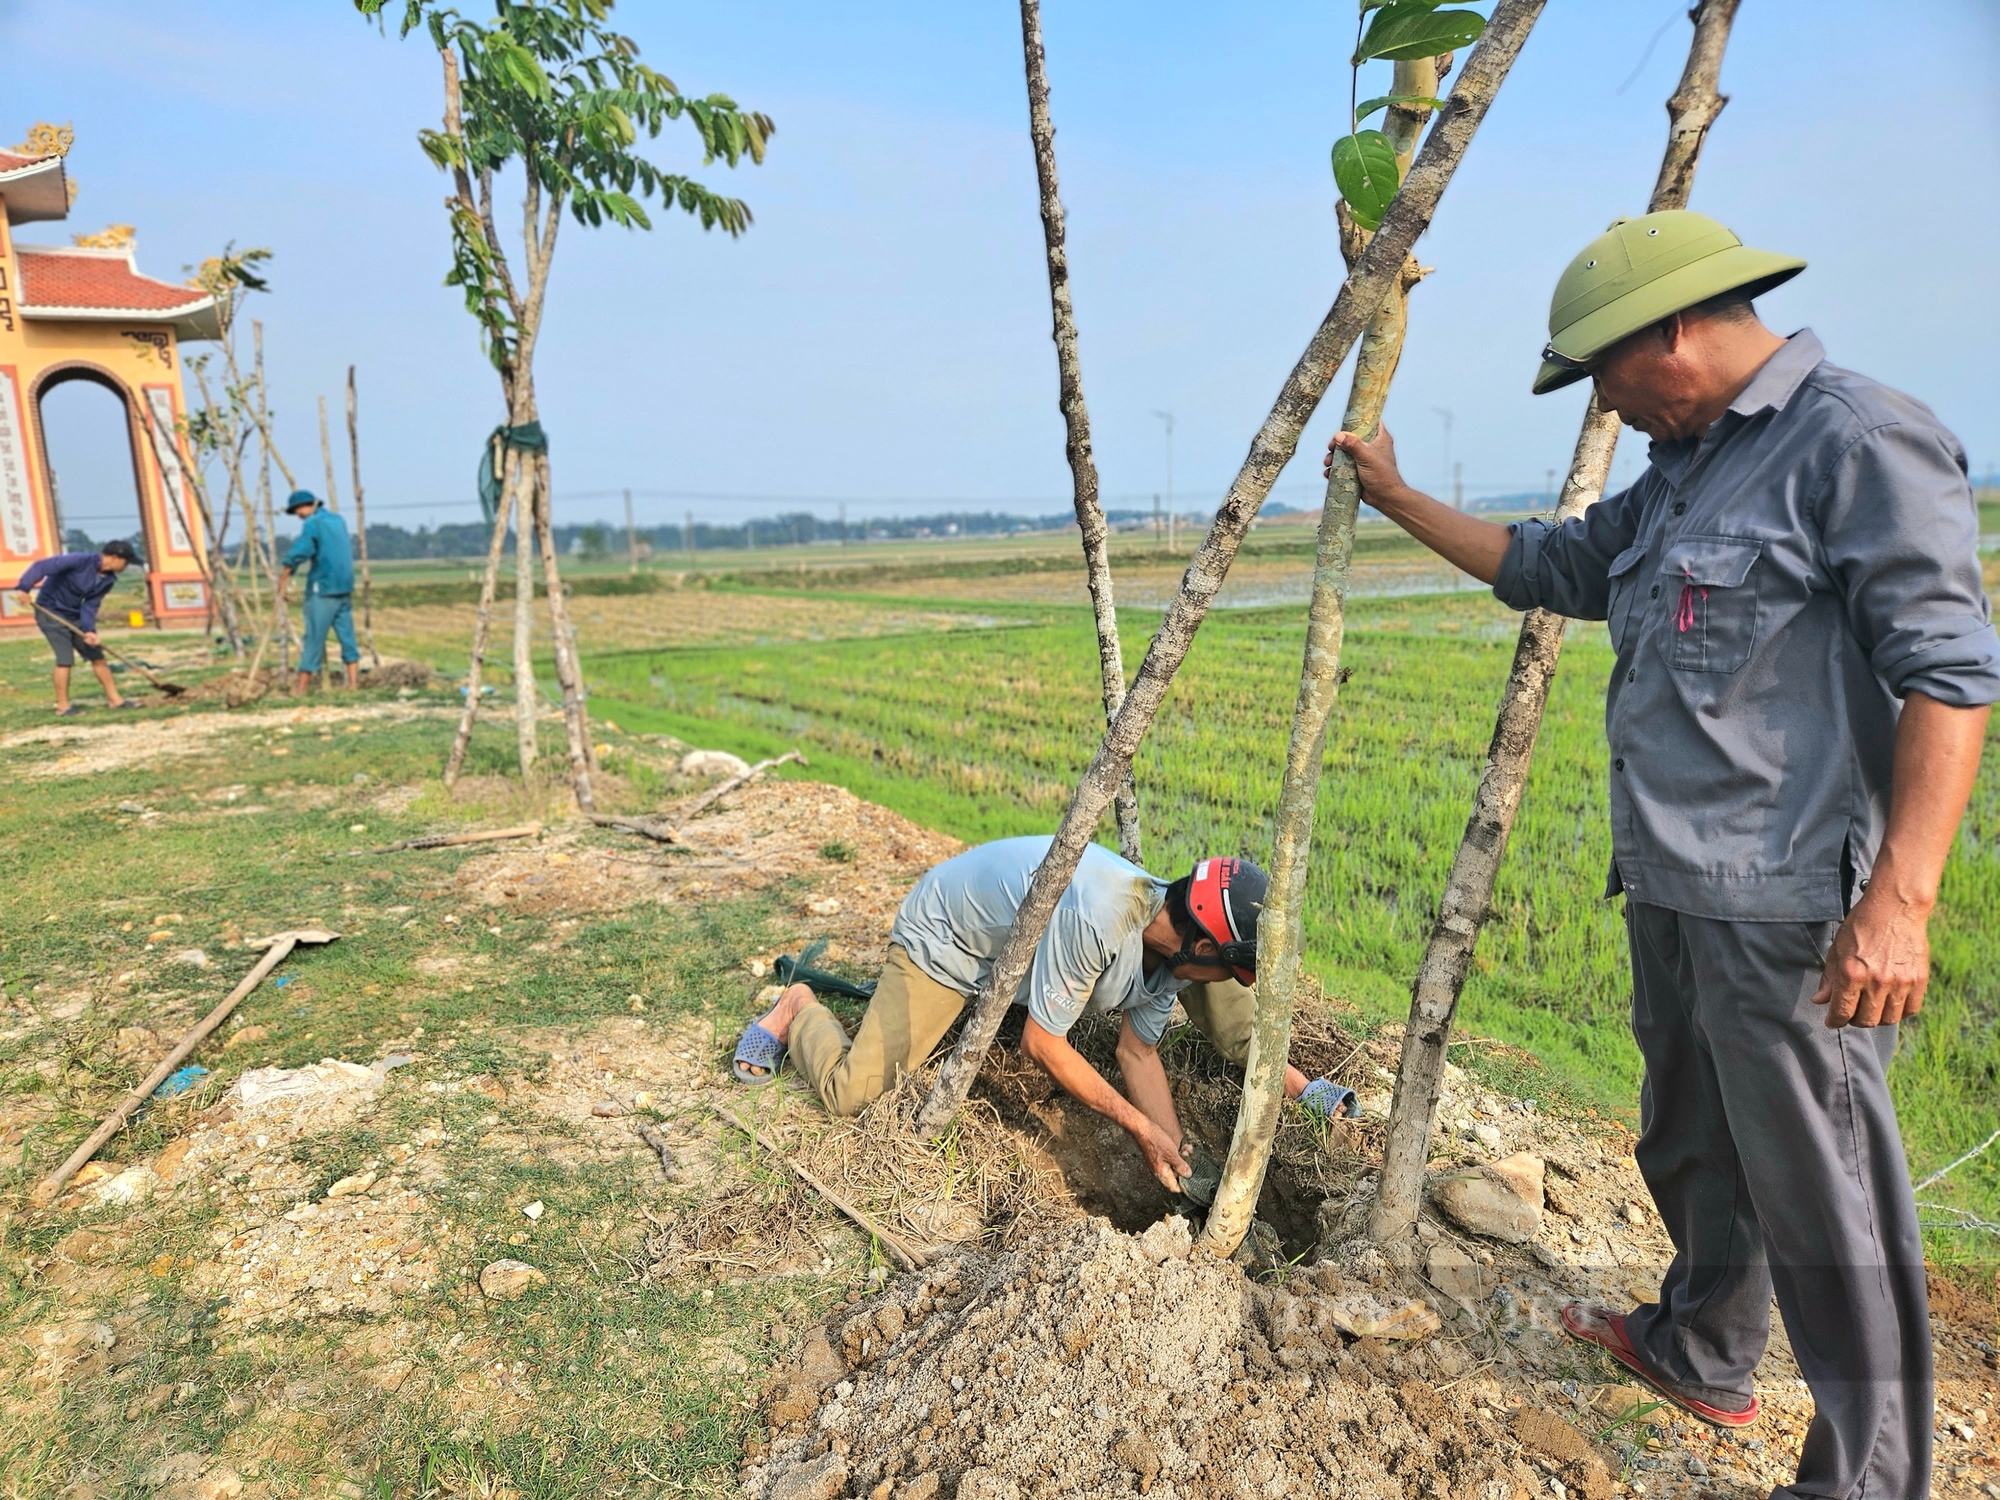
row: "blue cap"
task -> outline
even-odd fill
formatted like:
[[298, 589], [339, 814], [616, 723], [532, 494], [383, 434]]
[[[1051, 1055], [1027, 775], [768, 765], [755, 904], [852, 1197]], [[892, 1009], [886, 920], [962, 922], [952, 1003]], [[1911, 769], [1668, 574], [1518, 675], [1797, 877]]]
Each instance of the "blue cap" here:
[[304, 508], [318, 506], [319, 499], [309, 490], [300, 489], [293, 492], [288, 498], [283, 508], [288, 513]]

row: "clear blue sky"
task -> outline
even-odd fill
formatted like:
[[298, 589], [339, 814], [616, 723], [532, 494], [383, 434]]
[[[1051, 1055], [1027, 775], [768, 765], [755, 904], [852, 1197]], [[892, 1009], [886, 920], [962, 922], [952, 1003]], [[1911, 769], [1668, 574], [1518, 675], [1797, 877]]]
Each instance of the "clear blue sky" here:
[[[664, 213], [650, 234], [565, 226], [539, 374], [562, 521], [614, 517], [616, 489], [851, 499], [850, 515], [951, 503], [1053, 511], [1067, 496], [1015, 6], [760, 0], [725, 7], [627, 0], [614, 13], [655, 64], [690, 92], [726, 91], [778, 121], [768, 165], [705, 175], [751, 201], [757, 225], [737, 243]], [[471, 474], [500, 397], [444, 272], [443, 184], [413, 140], [439, 113], [438, 65], [423, 39], [377, 35], [343, 0], [0, 0], [0, 137], [13, 141], [37, 118], [75, 123], [76, 230], [136, 223], [141, 269], [169, 278], [227, 241], [273, 248], [273, 295], [259, 299], [286, 451], [300, 472], [319, 472], [314, 400], [359, 365], [371, 512], [403, 523], [472, 518]], [[1167, 482], [1158, 408], [1176, 413], [1176, 492], [1190, 506], [1212, 507], [1340, 279], [1327, 157], [1348, 88], [1349, 2], [1258, 6], [1049, 0], [1045, 16], [1086, 383], [1107, 495], [1139, 503]], [[1987, 0], [1744, 0], [1723, 77], [1732, 101], [1711, 138], [1693, 200], [1756, 244], [1806, 255], [1812, 268], [1764, 307], [1775, 327], [1814, 326], [1834, 359], [1917, 394], [1959, 432], [1978, 470], [2000, 463], [2000, 301], [1991, 278], [2000, 227], [2000, 9]], [[1388, 414], [1414, 479], [1444, 482], [1443, 407], [1470, 494], [1535, 487], [1566, 462], [1583, 395], [1528, 396], [1553, 277], [1612, 216], [1644, 207], [1688, 33], [1684, 0], [1553, 0], [1419, 250], [1437, 272], [1415, 295], [1411, 342]], [[52, 414], [71, 511], [98, 510], [120, 475], [82, 408]], [[1317, 466], [1338, 394], [1317, 419], [1277, 498], [1315, 504]], [[691, 131], [658, 142], [658, 160], [691, 168]], [[717, 520], [780, 508], [710, 500], [691, 507]], [[679, 520], [683, 501], [641, 499], [641, 520]], [[1628, 433], [1620, 468], [1635, 472], [1644, 449]]]

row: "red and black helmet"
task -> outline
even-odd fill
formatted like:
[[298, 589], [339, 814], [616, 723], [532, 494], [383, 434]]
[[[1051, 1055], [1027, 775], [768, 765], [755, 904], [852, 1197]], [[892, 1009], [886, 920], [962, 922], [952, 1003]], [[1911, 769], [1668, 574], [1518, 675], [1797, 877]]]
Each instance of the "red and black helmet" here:
[[[1197, 930], [1217, 944], [1220, 962], [1233, 970], [1240, 982], [1249, 985], [1256, 981], [1257, 926], [1270, 881], [1264, 870], [1244, 859], [1229, 857], [1199, 860], [1188, 878], [1186, 896], [1187, 913]], [[1198, 961], [1184, 947], [1194, 939], [1185, 935], [1182, 962]]]

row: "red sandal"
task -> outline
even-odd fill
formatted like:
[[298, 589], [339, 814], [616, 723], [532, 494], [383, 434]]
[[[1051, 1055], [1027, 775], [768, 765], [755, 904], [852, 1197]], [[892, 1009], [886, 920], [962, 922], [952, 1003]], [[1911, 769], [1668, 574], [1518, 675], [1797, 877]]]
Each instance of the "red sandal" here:
[[1723, 1428], [1744, 1428], [1756, 1421], [1761, 1411], [1759, 1399], [1752, 1393], [1747, 1407], [1738, 1411], [1728, 1411], [1709, 1404], [1664, 1380], [1643, 1363], [1625, 1331], [1625, 1316], [1599, 1304], [1572, 1301], [1561, 1310], [1562, 1325], [1575, 1338], [1598, 1345], [1671, 1402], [1704, 1421]]

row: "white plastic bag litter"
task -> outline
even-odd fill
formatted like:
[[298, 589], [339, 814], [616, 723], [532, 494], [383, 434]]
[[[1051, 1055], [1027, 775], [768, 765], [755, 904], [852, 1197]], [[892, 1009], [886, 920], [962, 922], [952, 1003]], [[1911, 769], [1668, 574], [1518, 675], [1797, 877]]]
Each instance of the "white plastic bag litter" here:
[[229, 1097], [244, 1110], [254, 1110], [273, 1102], [329, 1096], [357, 1088], [371, 1088], [379, 1084], [389, 1070], [412, 1060], [408, 1054], [391, 1054], [370, 1067], [331, 1058], [295, 1070], [276, 1067], [248, 1070], [239, 1079]]

